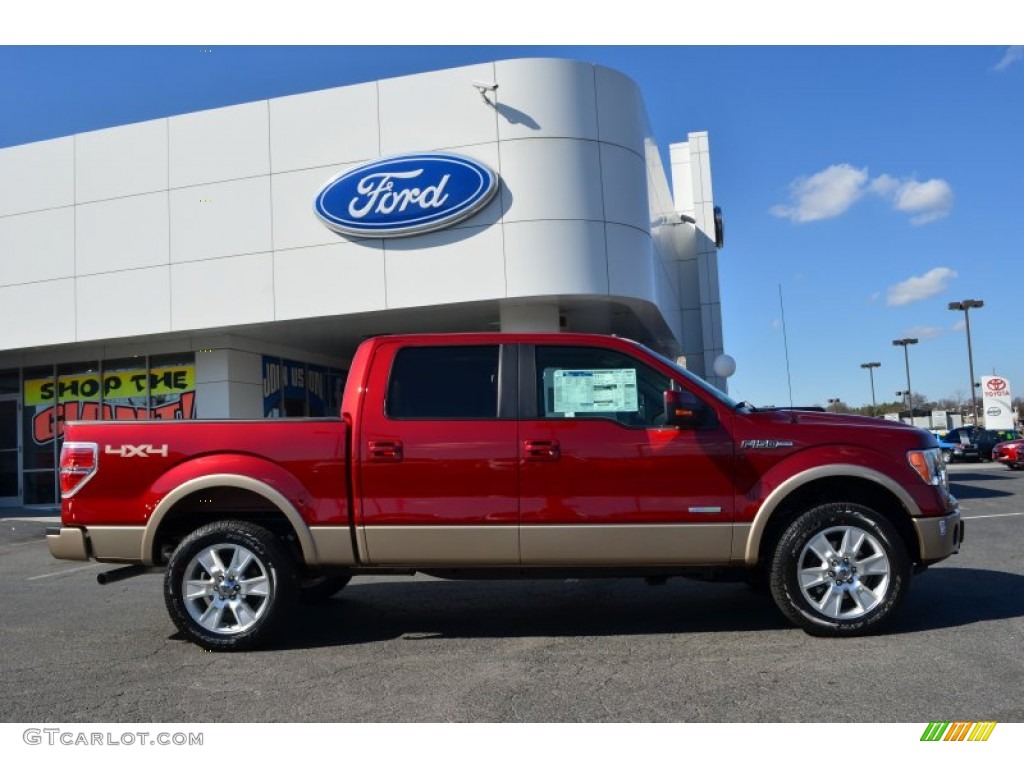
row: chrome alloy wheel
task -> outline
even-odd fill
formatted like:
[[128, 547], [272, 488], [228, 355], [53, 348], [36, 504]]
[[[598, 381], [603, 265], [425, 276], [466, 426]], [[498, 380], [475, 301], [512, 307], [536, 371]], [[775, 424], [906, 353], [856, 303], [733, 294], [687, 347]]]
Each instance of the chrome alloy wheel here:
[[818, 613], [831, 619], [855, 619], [870, 613], [884, 601], [890, 586], [891, 564], [880, 541], [863, 529], [853, 526], [835, 526], [819, 532], [808, 541], [800, 554], [797, 577], [803, 596]]
[[182, 581], [182, 592], [187, 611], [195, 622], [210, 632], [220, 635], [230, 635], [246, 631], [258, 621], [268, 604], [270, 585], [267, 567], [252, 551], [242, 545], [225, 543], [207, 547], [192, 558], [185, 569]]

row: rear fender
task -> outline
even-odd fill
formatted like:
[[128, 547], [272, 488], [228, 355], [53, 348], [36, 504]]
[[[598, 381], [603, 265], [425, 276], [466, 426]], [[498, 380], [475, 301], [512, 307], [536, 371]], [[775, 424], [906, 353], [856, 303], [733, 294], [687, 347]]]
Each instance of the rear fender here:
[[[220, 488], [237, 488], [257, 494], [274, 506], [287, 520], [295, 535], [305, 563], [312, 565], [318, 564], [318, 553], [310, 530], [301, 512], [312, 508], [312, 500], [302, 484], [290, 473], [279, 465], [262, 458], [240, 454], [218, 455], [197, 458], [175, 467], [159, 478], [149, 490], [146, 508], [152, 510], [145, 527], [142, 542], [142, 562], [146, 565], [154, 564], [154, 547], [161, 524], [177, 503], [190, 495], [205, 489]], [[211, 507], [211, 513], [218, 512]]]

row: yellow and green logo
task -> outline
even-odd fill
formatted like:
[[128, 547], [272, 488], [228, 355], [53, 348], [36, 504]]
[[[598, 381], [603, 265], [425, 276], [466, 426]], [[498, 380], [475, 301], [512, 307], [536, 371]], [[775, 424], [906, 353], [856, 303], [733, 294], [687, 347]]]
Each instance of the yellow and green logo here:
[[997, 723], [993, 721], [986, 722], [930, 722], [921, 737], [920, 741], [987, 741]]

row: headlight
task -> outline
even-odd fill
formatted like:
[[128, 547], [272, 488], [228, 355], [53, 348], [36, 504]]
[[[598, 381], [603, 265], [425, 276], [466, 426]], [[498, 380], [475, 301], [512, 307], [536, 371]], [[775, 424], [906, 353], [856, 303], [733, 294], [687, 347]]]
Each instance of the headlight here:
[[941, 451], [937, 448], [924, 450], [917, 450], [908, 452], [907, 456], [909, 464], [919, 475], [926, 484], [943, 487], [948, 491], [948, 477], [945, 464], [941, 458]]

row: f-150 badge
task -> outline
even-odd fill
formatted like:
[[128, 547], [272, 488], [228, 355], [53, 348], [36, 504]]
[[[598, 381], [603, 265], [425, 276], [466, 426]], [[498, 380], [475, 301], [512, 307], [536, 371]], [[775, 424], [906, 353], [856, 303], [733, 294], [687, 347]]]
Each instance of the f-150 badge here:
[[741, 442], [740, 447], [744, 449], [764, 449], [771, 450], [781, 448], [788, 448], [794, 446], [794, 442], [789, 440], [759, 439], [750, 439]]
[[127, 444], [116, 447], [109, 445], [105, 445], [104, 453], [108, 455], [117, 455], [123, 458], [141, 457], [145, 458], [152, 455], [158, 455], [165, 458], [168, 458], [168, 445], [166, 444], [156, 447], [150, 444], [132, 445]]

